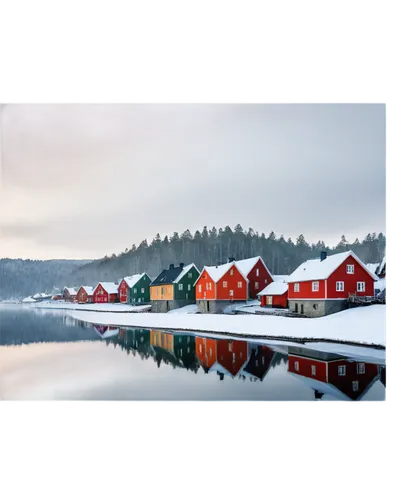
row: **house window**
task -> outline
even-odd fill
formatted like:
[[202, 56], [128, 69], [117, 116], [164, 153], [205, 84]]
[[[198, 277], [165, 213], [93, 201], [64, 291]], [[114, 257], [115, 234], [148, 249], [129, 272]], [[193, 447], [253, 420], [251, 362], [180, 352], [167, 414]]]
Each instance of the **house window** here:
[[265, 279], [265, 283], [266, 285], [268, 281], [269, 280]]
[[352, 384], [352, 388], [353, 392], [354, 392], [358, 391], [359, 387], [359, 384], [358, 379], [357, 381], [353, 381]]
[[299, 363], [297, 360], [294, 364], [294, 367], [295, 371], [299, 371]]
[[339, 365], [338, 368], [338, 375], [341, 376], [345, 376], [346, 374], [346, 366], [344, 365]]
[[256, 269], [256, 276], [259, 277], [259, 269]]
[[232, 267], [230, 270], [230, 275], [233, 276], [234, 271]]
[[138, 289], [134, 288], [134, 294], [137, 294], [137, 290]]
[[232, 360], [234, 364], [235, 362], [235, 353], [232, 354]]
[[199, 348], [199, 352], [202, 353], [202, 347], [200, 343]]
[[313, 365], [312, 364], [311, 369], [312, 376], [315, 376], [316, 374], [316, 367], [317, 366]]
[[259, 289], [259, 282], [255, 282], [255, 288], [256, 290]]
[[187, 348], [187, 353], [191, 352], [190, 351], [190, 347]]
[[365, 282], [357, 282], [357, 292], [365, 292]]
[[202, 285], [199, 285], [198, 288], [199, 293], [203, 292], [202, 291]]
[[300, 290], [300, 285], [299, 283], [295, 283], [294, 286], [294, 292], [299, 292]]
[[239, 287], [237, 288], [242, 288], [242, 282], [239, 281], [237, 285]]
[[347, 265], [346, 268], [346, 273], [349, 274], [354, 274], [354, 265]]
[[232, 352], [233, 344], [231, 341], [228, 345], [228, 351], [231, 352]]
[[229, 296], [233, 297], [234, 293], [233, 290], [230, 290], [229, 292]]
[[365, 363], [357, 363], [357, 374], [365, 374]]
[[227, 284], [228, 285], [227, 281], [223, 281], [223, 287], [226, 288], [227, 288]]
[[189, 279], [190, 278], [192, 278], [192, 274], [190, 271], [188, 274]]
[[179, 284], [178, 288], [179, 290], [183, 290], [183, 284]]
[[338, 292], [344, 291], [344, 282], [342, 281], [337, 281], [336, 284], [336, 291], [340, 291]]
[[189, 283], [188, 285], [188, 291], [192, 290], [191, 289], [191, 285]]
[[210, 348], [210, 356], [212, 356], [212, 348]]
[[144, 293], [144, 288], [141, 288], [141, 293]]
[[211, 292], [212, 288], [212, 283], [209, 283], [209, 289]]
[[319, 282], [317, 281], [313, 282], [312, 283], [312, 291], [314, 292], [318, 292], [319, 290]]

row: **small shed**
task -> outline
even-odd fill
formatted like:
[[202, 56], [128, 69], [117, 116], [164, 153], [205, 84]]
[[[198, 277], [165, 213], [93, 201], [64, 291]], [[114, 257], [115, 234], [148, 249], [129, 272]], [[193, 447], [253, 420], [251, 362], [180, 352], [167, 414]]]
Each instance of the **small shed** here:
[[285, 282], [272, 282], [259, 293], [258, 296], [260, 299], [262, 307], [287, 308], [288, 306], [288, 284]]

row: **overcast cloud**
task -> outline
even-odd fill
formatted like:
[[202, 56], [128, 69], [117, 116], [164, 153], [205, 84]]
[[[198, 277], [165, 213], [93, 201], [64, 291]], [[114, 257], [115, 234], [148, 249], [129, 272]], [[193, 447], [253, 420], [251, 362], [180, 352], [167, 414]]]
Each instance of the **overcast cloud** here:
[[343, 233], [351, 240], [371, 232], [385, 232], [385, 106], [379, 105], [138, 105], [2, 105], [2, 148], [0, 214], [0, 257], [49, 258], [96, 258], [113, 252], [117, 253], [146, 238], [150, 240], [158, 231], [162, 236], [189, 229], [240, 224], [268, 234], [271, 230], [293, 239], [302, 232], [309, 241], [324, 239], [327, 244], [335, 244]]

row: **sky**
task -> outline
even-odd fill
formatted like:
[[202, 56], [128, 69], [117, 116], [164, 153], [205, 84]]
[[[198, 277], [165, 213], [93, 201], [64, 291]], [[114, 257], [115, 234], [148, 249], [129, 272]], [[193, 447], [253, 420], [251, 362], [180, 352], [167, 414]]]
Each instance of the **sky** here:
[[63, 258], [90, 259], [121, 252], [146, 238], [150, 241], [158, 232], [162, 237], [189, 229], [194, 233], [196, 229], [241, 225], [268, 234], [272, 230], [279, 236], [295, 238], [302, 233], [310, 243], [321, 239], [330, 245], [336, 244], [343, 233], [350, 242], [371, 232], [385, 232], [386, 179], [385, 168], [385, 106], [381, 104], [78, 104], [2, 104], [0, 115], [0, 257], [42, 259]]

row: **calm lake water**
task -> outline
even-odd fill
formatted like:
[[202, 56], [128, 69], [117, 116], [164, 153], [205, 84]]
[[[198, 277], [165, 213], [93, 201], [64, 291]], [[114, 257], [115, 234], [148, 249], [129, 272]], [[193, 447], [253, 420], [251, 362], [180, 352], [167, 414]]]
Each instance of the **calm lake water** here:
[[65, 312], [40, 310], [27, 306], [10, 306], [0, 305], [0, 399], [7, 400], [201, 400], [322, 400], [371, 401], [385, 399], [386, 365], [369, 362], [365, 348], [362, 356], [349, 358], [332, 352], [323, 352], [303, 346], [271, 345], [262, 342], [241, 340], [220, 336], [216, 338], [206, 337], [196, 333], [162, 332], [157, 330], [107, 327], [76, 321]]

